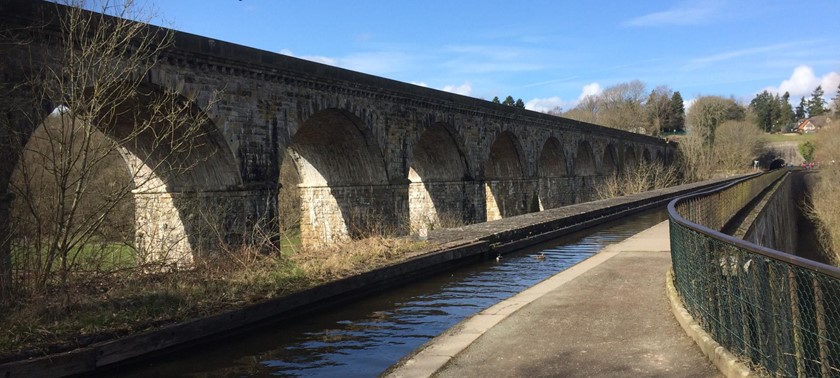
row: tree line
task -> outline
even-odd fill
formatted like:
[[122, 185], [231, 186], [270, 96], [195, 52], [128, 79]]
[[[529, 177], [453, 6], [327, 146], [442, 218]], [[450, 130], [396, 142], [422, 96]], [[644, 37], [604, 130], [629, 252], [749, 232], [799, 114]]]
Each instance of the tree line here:
[[525, 105], [522, 99], [520, 97], [516, 100], [514, 100], [512, 96], [510, 96], [510, 95], [506, 97], [504, 101], [500, 101], [498, 97], [499, 96], [494, 96], [491, 102], [508, 106], [524, 109]]
[[[704, 138], [709, 141], [714, 138], [714, 128], [723, 121], [730, 120], [742, 121], [749, 115], [749, 121], [765, 132], [770, 133], [792, 130], [798, 123], [807, 118], [830, 114], [831, 110], [827, 101], [823, 98], [824, 92], [821, 86], [817, 87], [808, 99], [802, 97], [798, 106], [794, 108], [791, 104], [789, 91], [782, 94], [772, 94], [766, 90], [756, 95], [748, 105], [743, 105], [733, 98], [726, 98], [718, 96], [702, 96], [695, 99], [695, 104], [702, 102], [704, 111], [695, 111], [695, 116], [688, 121], [683, 99], [680, 92], [663, 85], [656, 87], [645, 96], [646, 85], [637, 79], [629, 82], [617, 84], [607, 88], [599, 94], [586, 96], [573, 108], [566, 111], [559, 107], [549, 110], [550, 114], [628, 131], [650, 135], [660, 135], [668, 133], [685, 133], [687, 125], [694, 125], [700, 132], [705, 134]], [[840, 86], [838, 86], [837, 93], [832, 99], [835, 115], [840, 116]], [[521, 100], [515, 102], [509, 95], [503, 104], [522, 107]], [[493, 101], [499, 103], [497, 96]]]
[[547, 113], [581, 121], [648, 135], [659, 135], [665, 133], [680, 133], [685, 131], [685, 111], [684, 102], [680, 92], [663, 85], [655, 88], [648, 93], [646, 84], [638, 80], [624, 83], [620, 83], [605, 89], [599, 94], [586, 96], [573, 108], [565, 112], [559, 107], [553, 109]]
[[[830, 114], [828, 103], [823, 99], [824, 93], [821, 85], [816, 87], [809, 98], [801, 97], [799, 104], [794, 109], [790, 103], [790, 92], [785, 92], [782, 96], [771, 94], [766, 90], [758, 94], [749, 104], [750, 110], [755, 116], [754, 121], [759, 128], [768, 133], [777, 132], [782, 132], [791, 130], [801, 121], [808, 118]], [[837, 93], [833, 99], [835, 113], [840, 112], [840, 86], [838, 86]]]

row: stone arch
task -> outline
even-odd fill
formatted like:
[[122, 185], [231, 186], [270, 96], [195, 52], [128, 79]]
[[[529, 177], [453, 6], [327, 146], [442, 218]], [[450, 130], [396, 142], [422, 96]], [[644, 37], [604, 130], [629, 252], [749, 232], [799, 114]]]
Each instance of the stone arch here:
[[601, 164], [601, 174], [604, 176], [609, 176], [614, 175], [618, 173], [618, 157], [615, 145], [611, 143], [608, 143], [605, 148]]
[[575, 161], [575, 176], [590, 176], [595, 175], [596, 171], [595, 166], [595, 156], [591, 146], [588, 141], [581, 141], [578, 145], [576, 158]]
[[355, 115], [343, 109], [329, 108], [314, 113], [305, 120], [292, 138], [288, 151], [295, 165], [300, 180], [299, 189], [301, 197], [301, 241], [306, 248], [333, 243], [348, 238], [359, 238], [380, 231], [395, 216], [392, 202], [386, 200], [395, 196], [389, 192], [387, 173], [383, 155], [366, 125]]
[[538, 190], [540, 209], [548, 209], [558, 207], [568, 202], [566, 198], [568, 195], [566, 175], [568, 175], [565, 154], [562, 145], [556, 137], [550, 137], [545, 142], [540, 153], [538, 165]]
[[659, 164], [664, 164], [665, 162], [665, 157], [662, 151], [660, 150], [659, 149], [656, 153], [656, 162]]
[[[160, 142], [160, 133], [150, 130], [136, 135], [130, 143], [123, 144], [123, 156], [128, 163], [129, 170], [141, 172], [135, 175], [135, 192], [138, 250], [148, 249], [154, 260], [171, 260], [170, 254], [162, 256], [155, 256], [157, 250], [167, 251], [167, 246], [176, 253], [179, 265], [189, 264], [188, 251], [195, 257], [217, 248], [220, 243], [235, 245], [245, 242], [241, 231], [250, 227], [243, 223], [248, 216], [243, 196], [227, 196], [221, 193], [240, 190], [242, 180], [233, 155], [223, 135], [207, 116], [199, 113], [198, 107], [193, 104], [182, 112], [183, 116], [201, 126], [199, 131], [185, 131], [192, 136], [175, 135], [176, 138], [190, 139], [190, 146], [172, 146]], [[124, 116], [114, 120], [114, 128], [105, 133], [117, 140], [129, 139], [137, 120]], [[135, 97], [134, 109], [122, 113], [127, 114], [137, 113], [145, 115], [157, 96], [167, 96], [159, 88]], [[182, 226], [185, 238], [180, 236]]]
[[499, 133], [490, 148], [485, 167], [485, 196], [488, 221], [521, 214], [536, 210], [528, 200], [532, 198], [522, 183], [525, 175], [521, 145], [517, 137], [509, 131]]
[[448, 123], [437, 122], [423, 131], [414, 147], [410, 152], [408, 178], [409, 182], [409, 214], [412, 231], [424, 236], [431, 228], [456, 225], [468, 222], [471, 218], [466, 207], [466, 184], [469, 179], [469, 171], [463, 148], [457, 140], [455, 131]]
[[624, 166], [626, 171], [631, 171], [636, 169], [637, 161], [635, 151], [632, 146], [626, 146], [624, 156]]
[[[63, 109], [64, 113], [56, 112], [51, 117], [70, 117], [75, 121], [63, 123], [64, 132], [73, 132], [68, 127], [99, 135], [112, 146], [101, 145], [98, 153], [119, 153], [126, 164], [129, 179], [133, 185], [135, 246], [140, 263], [154, 263], [184, 267], [191, 265], [196, 258], [216, 249], [220, 243], [237, 243], [242, 241], [241, 228], [243, 219], [226, 211], [232, 209], [243, 209], [240, 196], [233, 196], [232, 200], [214, 198], [216, 193], [241, 186], [241, 178], [230, 149], [223, 135], [194, 102], [164, 88], [148, 84], [136, 88], [129, 99], [115, 104], [96, 114], [74, 113], [75, 109], [61, 105], [56, 109]], [[155, 111], [178, 115], [164, 119], [150, 118]]]
[[643, 153], [643, 159], [645, 163], [651, 163], [652, 158], [651, 155], [650, 151], [648, 148], [644, 148]]

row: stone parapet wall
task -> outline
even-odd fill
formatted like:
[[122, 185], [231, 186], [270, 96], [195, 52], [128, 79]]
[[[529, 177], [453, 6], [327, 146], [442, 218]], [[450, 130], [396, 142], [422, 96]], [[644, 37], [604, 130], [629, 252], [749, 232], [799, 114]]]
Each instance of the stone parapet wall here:
[[799, 210], [793, 197], [793, 185], [794, 181], [792, 175], [788, 174], [786, 178], [778, 182], [772, 187], [770, 192], [766, 193], [762, 201], [754, 211], [755, 217], [744, 234], [743, 239], [759, 245], [780, 251], [796, 254], [796, 249], [798, 238], [796, 221], [800, 218]]

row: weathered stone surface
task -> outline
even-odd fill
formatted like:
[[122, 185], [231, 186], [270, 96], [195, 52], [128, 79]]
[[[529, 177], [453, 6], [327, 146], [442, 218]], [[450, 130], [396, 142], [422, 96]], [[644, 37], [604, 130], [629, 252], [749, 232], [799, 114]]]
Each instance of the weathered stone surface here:
[[[235, 244], [248, 240], [240, 236], [257, 226], [274, 224], [272, 217], [278, 217], [276, 202], [280, 165], [288, 149], [300, 175], [303, 243], [314, 246], [357, 235], [386, 225], [400, 233], [426, 230], [448, 222], [472, 223], [590, 200], [600, 177], [616, 172], [638, 156], [665, 160], [673, 155], [673, 148], [660, 139], [616, 130], [399, 82], [202, 37], [177, 32], [174, 47], [166, 51], [145, 79], [149, 87], [176, 90], [199, 108], [209, 105], [215, 93], [220, 93], [210, 110], [206, 152], [183, 157], [192, 167], [182, 175], [159, 178], [171, 198], [195, 196], [205, 202], [204, 212], [213, 211], [216, 217], [200, 217], [183, 201], [173, 200], [166, 216], [161, 213], [167, 195], [138, 197], [138, 204], [155, 203], [154, 210], [136, 212], [146, 222], [153, 222], [143, 234], [183, 229], [186, 234], [153, 243], [174, 244], [187, 240], [191, 249], [217, 247], [219, 243]], [[52, 65], [49, 56], [52, 40], [38, 37], [34, 43], [9, 48], [3, 56], [6, 84], [15, 84], [31, 64]], [[43, 14], [61, 13], [61, 7], [41, 2], [10, 0], [3, 3], [0, 21], [10, 25], [35, 25]], [[16, 159], [1, 162], [0, 196], [7, 192], [6, 185]], [[30, 132], [11, 122], [2, 122], [3, 133], [12, 130], [26, 140]], [[189, 234], [200, 230], [222, 230], [218, 241]], [[8, 118], [44, 115], [26, 114], [17, 106]], [[57, 32], [49, 29], [33, 32], [45, 35]], [[206, 202], [213, 197], [226, 204]], [[31, 61], [31, 57], [43, 57], [43, 61]]]

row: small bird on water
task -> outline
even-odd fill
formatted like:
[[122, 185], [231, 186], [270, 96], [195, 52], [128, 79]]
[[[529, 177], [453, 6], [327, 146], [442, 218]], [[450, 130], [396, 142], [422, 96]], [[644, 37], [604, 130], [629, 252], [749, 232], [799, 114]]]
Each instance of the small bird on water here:
[[496, 262], [500, 262], [502, 258], [502, 257], [499, 253], [496, 257]]

